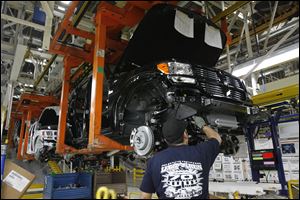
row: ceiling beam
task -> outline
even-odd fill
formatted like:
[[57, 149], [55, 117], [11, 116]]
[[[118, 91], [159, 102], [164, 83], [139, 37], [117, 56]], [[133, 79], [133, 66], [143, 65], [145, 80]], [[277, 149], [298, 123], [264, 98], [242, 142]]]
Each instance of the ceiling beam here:
[[13, 52], [14, 50], [13, 45], [7, 42], [1, 41], [1, 50], [4, 50], [10, 53], [15, 53]]
[[[1, 50], [7, 51], [8, 53], [13, 54], [14, 54], [14, 50], [13, 45], [7, 42], [1, 41]], [[43, 58], [50, 59], [52, 56], [52, 54], [42, 52], [32, 49], [30, 50], [33, 55], [37, 55], [42, 57]], [[63, 61], [63, 57], [62, 56], [58, 56], [56, 60], [57, 62], [61, 62]], [[8, 58], [15, 59], [13, 58], [15, 57], [10, 55]], [[3, 57], [3, 53], [5, 52], [2, 52], [1, 55], [1, 57]]]
[[243, 6], [247, 4], [250, 1], [239, 1], [237, 2], [223, 11], [219, 13], [211, 19], [215, 23], [222, 19], [223, 18], [229, 15], [235, 13], [233, 12], [239, 9]]
[[46, 50], [49, 50], [50, 43], [51, 37], [51, 33], [53, 17], [54, 3], [53, 1], [49, 2], [51, 4], [49, 5], [47, 1], [40, 1], [44, 10], [46, 14], [45, 30], [44, 32], [43, 43], [42, 48]]
[[25, 20], [24, 20], [14, 17], [4, 14], [1, 14], [1, 19], [2, 19], [14, 22], [20, 24], [32, 27], [39, 30], [44, 31], [45, 31], [45, 26], [40, 25], [35, 23], [29, 22]]
[[[288, 20], [289, 17], [294, 15], [295, 13], [299, 11], [299, 7], [294, 7], [289, 11], [287, 12], [282, 15], [275, 18], [273, 22], [273, 26], [277, 25], [278, 24], [287, 20]], [[255, 28], [256, 30], [256, 34], [259, 34], [267, 30], [269, 26], [269, 23], [267, 22]], [[238, 37], [233, 39], [230, 45], [234, 45], [238, 43], [240, 39], [240, 37]], [[254, 30], [251, 30], [250, 32], [250, 36], [253, 36], [255, 34]]]
[[15, 22], [11, 22], [3, 25], [3, 29], [5, 29], [16, 24]]
[[208, 1], [210, 4], [222, 10], [221, 4], [218, 3], [221, 1]]
[[44, 11], [45, 11], [46, 15], [50, 17], [51, 18], [53, 18], [53, 12], [50, 7], [47, 1], [40, 1], [41, 4]]
[[11, 62], [11, 60], [15, 59], [14, 58], [14, 56], [10, 54], [5, 52], [1, 52], [1, 59], [2, 61]]
[[22, 45], [18, 44], [16, 50], [14, 61], [12, 68], [10, 79], [12, 81], [16, 81], [18, 77], [20, 71], [24, 58], [24, 56], [27, 50], [27, 46]]
[[18, 10], [23, 9], [24, 5], [25, 7], [25, 11], [32, 12], [33, 12], [34, 8], [33, 3], [32, 5], [31, 1], [7, 1], [7, 7], [13, 8]]
[[288, 37], [292, 34], [299, 28], [299, 24], [298, 24], [293, 28], [280, 39], [280, 41], [279, 41], [268, 51], [266, 55], [263, 56], [261, 61], [256, 63], [246, 75], [242, 76], [242, 80], [243, 79], [245, 80], [248, 76], [252, 74], [252, 72], [256, 70], [263, 61], [271, 56], [276, 49], [283, 43], [287, 40]]

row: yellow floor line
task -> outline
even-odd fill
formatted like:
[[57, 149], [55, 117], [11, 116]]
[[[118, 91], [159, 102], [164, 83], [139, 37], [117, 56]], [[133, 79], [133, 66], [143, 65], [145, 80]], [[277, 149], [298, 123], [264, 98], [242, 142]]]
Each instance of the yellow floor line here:
[[21, 197], [21, 199], [43, 199], [43, 193], [38, 193], [34, 194], [26, 194]]
[[30, 184], [32, 185], [28, 188], [31, 189], [44, 188], [44, 184]]

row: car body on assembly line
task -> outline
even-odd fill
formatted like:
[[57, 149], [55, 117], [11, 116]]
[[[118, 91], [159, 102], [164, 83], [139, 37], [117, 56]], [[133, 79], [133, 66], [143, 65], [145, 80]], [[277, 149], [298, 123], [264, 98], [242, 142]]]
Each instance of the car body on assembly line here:
[[46, 107], [42, 112], [38, 120], [30, 126], [29, 133], [29, 139], [27, 149], [27, 154], [35, 155], [34, 156], [37, 161], [38, 160], [43, 161], [47, 161], [49, 158], [49, 156], [54, 156], [55, 154], [55, 150], [57, 138], [57, 133], [59, 114], [59, 106], [53, 106], [49, 107]]
[[[239, 142], [236, 136], [244, 134], [243, 127], [246, 123], [249, 109], [252, 105], [248, 93], [244, 84], [241, 80], [227, 72], [214, 68], [225, 46], [226, 36], [218, 27], [205, 17], [186, 9], [166, 4], [158, 4], [151, 8], [139, 24], [129, 42], [118, 64], [112, 70], [108, 65], [104, 70], [105, 75], [103, 99], [103, 103], [102, 120], [102, 134], [124, 145], [133, 145], [136, 155], [143, 157], [149, 157], [152, 153], [162, 150], [167, 146], [162, 135], [162, 125], [167, 119], [169, 113], [175, 111], [177, 118], [188, 121], [189, 125], [187, 129], [190, 139], [190, 143], [194, 144], [202, 141], [206, 138], [195, 125], [192, 116], [202, 116], [208, 124], [220, 133], [223, 141], [221, 147], [222, 151], [226, 154], [233, 154], [237, 152]], [[76, 84], [69, 98], [68, 121], [66, 143], [76, 148], [86, 148], [88, 143], [92, 77], [91, 73]], [[188, 27], [180, 26], [178, 21], [187, 19]]]

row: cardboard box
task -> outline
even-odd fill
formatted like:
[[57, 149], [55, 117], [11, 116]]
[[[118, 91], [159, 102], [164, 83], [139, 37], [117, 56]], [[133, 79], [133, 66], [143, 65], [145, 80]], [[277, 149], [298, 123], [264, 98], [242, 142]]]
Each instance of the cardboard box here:
[[225, 181], [229, 181], [233, 180], [233, 174], [230, 172], [223, 172], [223, 176]]
[[241, 164], [237, 163], [234, 163], [233, 166], [233, 171], [237, 173], [242, 173], [243, 169], [243, 165], [240, 163]]
[[222, 163], [218, 162], [215, 162], [213, 165], [213, 169], [216, 170], [222, 170]]
[[299, 180], [299, 172], [291, 172], [290, 175], [291, 180]]
[[284, 172], [286, 181], [287, 181], [291, 180], [290, 176], [290, 172]]
[[233, 170], [233, 165], [230, 163], [223, 163], [223, 164], [222, 168], [224, 172], [232, 172]]
[[283, 165], [284, 171], [285, 171], [289, 172], [290, 170], [289, 162], [287, 161], [283, 161]]
[[213, 175], [215, 175], [215, 179], [218, 180], [223, 180], [223, 173], [221, 172], [217, 172]]
[[232, 156], [222, 156], [222, 163], [232, 163], [233, 159]]
[[94, 181], [93, 185], [94, 195], [96, 194], [97, 189], [103, 186], [110, 188], [108, 189], [113, 189], [118, 194], [127, 194], [126, 174], [127, 173], [123, 171], [121, 171], [123, 172], [119, 172], [105, 173], [104, 172], [96, 173], [94, 175]]
[[295, 158], [290, 160], [289, 161], [290, 171], [299, 171], [299, 158]]
[[243, 173], [238, 173], [234, 172], [233, 175], [233, 179], [237, 181], [241, 181], [245, 179], [244, 178]]
[[210, 170], [209, 173], [209, 180], [211, 180], [215, 179], [215, 172], [212, 170]]
[[1, 199], [19, 199], [27, 190], [32, 183], [35, 177], [35, 175], [22, 168], [11, 161], [6, 159], [5, 164], [4, 175], [1, 187]]
[[278, 172], [276, 171], [269, 171], [267, 175], [267, 181], [270, 183], [278, 183], [279, 181], [278, 176]]
[[222, 156], [224, 155], [220, 154], [216, 157], [215, 162], [222, 162]]

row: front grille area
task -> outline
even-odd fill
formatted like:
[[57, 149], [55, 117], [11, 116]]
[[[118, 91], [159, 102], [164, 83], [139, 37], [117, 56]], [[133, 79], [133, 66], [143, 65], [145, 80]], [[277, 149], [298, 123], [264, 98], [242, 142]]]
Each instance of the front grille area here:
[[247, 92], [245, 90], [243, 86], [243, 84], [238, 78], [234, 77], [231, 76], [221, 71], [210, 70], [210, 69], [200, 67], [196, 66], [198, 67], [193, 67], [194, 73], [197, 79], [198, 83], [199, 89], [205, 93], [210, 96], [224, 98], [236, 101], [243, 102], [247, 100], [246, 97]]
[[215, 80], [219, 80], [219, 78], [217, 72], [209, 70], [202, 68], [197, 68], [199, 67], [195, 68], [194, 67], [194, 71], [196, 75], [196, 76], [201, 77], [208, 79]]
[[224, 97], [224, 92], [221, 86], [217, 85], [208, 84], [203, 82], [201, 83], [200, 84], [201, 88], [207, 93], [214, 96]]
[[231, 77], [227, 75], [224, 75], [224, 78], [225, 80], [230, 86], [243, 90], [242, 84], [240, 80], [234, 77]]

